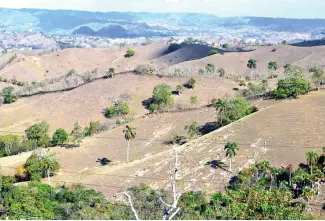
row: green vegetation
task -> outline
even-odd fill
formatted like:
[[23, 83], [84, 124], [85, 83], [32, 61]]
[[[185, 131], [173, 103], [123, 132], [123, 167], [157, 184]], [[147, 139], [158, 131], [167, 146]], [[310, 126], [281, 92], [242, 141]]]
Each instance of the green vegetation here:
[[168, 48], [168, 53], [170, 53], [176, 51], [181, 48], [181, 45], [176, 43], [171, 43]]
[[254, 112], [254, 108], [250, 105], [246, 99], [242, 98], [233, 98], [235, 99], [229, 100], [219, 99], [217, 103], [216, 104], [217, 111], [219, 111], [217, 124], [220, 127], [227, 125], [244, 117]]
[[217, 54], [219, 54], [219, 51], [215, 49], [213, 49], [209, 51], [209, 56]]
[[150, 105], [149, 106], [149, 110], [152, 112], [166, 108], [174, 103], [174, 101], [172, 95], [171, 88], [169, 85], [165, 84], [160, 84], [155, 87], [153, 91], [152, 101]]
[[214, 73], [215, 71], [215, 66], [212, 64], [207, 64], [205, 68], [205, 69], [207, 73]]
[[197, 128], [198, 127], [197, 122], [193, 122], [192, 124], [185, 126], [185, 128], [184, 128], [186, 131], [188, 135], [189, 139], [191, 139], [195, 138], [200, 135], [200, 134]]
[[[245, 97], [254, 97], [258, 95], [261, 95], [266, 93], [268, 89], [268, 84], [267, 80], [263, 80], [260, 84], [257, 85], [250, 82], [247, 84], [247, 88], [244, 89], [239, 91], [239, 95]], [[241, 81], [240, 84], [242, 86], [246, 85], [246, 83], [245, 81]]]
[[222, 68], [220, 68], [216, 71], [218, 72], [220, 77], [224, 77], [225, 75], [226, 74], [224, 69]]
[[112, 107], [106, 109], [104, 115], [108, 118], [112, 118], [117, 116], [126, 115], [128, 114], [130, 110], [128, 104], [125, 102], [121, 100], [120, 100], [116, 102], [115, 103]]
[[131, 49], [129, 49], [124, 56], [127, 58], [132, 57], [135, 55], [135, 51]]
[[222, 44], [222, 48], [224, 49], [228, 49], [229, 48], [229, 44], [225, 43], [226, 44]]
[[190, 103], [192, 104], [196, 104], [198, 99], [197, 96], [191, 96], [190, 99]]
[[48, 134], [49, 126], [49, 125], [47, 122], [43, 121], [43, 122], [36, 124], [35, 124], [31, 126], [27, 129], [25, 131], [26, 136], [28, 140], [36, 141], [38, 146], [41, 147], [47, 147], [49, 146], [50, 138]]
[[181, 95], [184, 90], [184, 86], [182, 85], [178, 85], [176, 86], [176, 90], [179, 96], [180, 95]]
[[139, 75], [153, 75], [155, 71], [155, 67], [151, 64], [141, 64], [137, 66], [135, 70], [135, 73]]
[[[324, 154], [314, 158], [307, 168], [294, 170], [290, 164], [287, 169], [274, 167], [267, 161], [261, 161], [249, 168], [243, 168], [223, 192], [215, 192], [209, 195], [201, 191], [191, 191], [182, 193], [177, 205], [180, 209], [173, 219], [178, 220], [222, 220], [226, 219], [237, 220], [302, 220], [315, 218], [307, 213], [308, 204], [318, 191], [312, 184], [324, 178]], [[135, 220], [134, 214], [128, 202], [108, 202], [101, 193], [78, 185], [54, 187], [34, 181], [26, 185], [14, 185], [17, 180], [13, 177], [1, 177], [1, 199], [0, 206], [5, 212], [1, 218], [18, 219], [94, 219]], [[133, 204], [140, 219], [155, 220], [161, 219], [166, 206], [163, 202], [172, 202], [171, 194], [164, 190], [154, 190], [147, 186], [141, 185], [126, 190], [132, 197]], [[59, 165], [52, 160], [53, 156], [41, 157], [35, 154], [28, 159], [26, 172], [36, 181], [58, 170]], [[225, 145], [226, 153], [231, 160], [238, 150], [238, 144], [230, 142]], [[292, 203], [297, 197], [303, 197], [307, 202]], [[311, 172], [311, 166], [313, 170], [313, 176]]]
[[95, 121], [97, 122], [91, 122], [90, 121], [89, 126], [87, 126], [84, 130], [84, 136], [92, 136], [102, 131], [101, 125], [99, 121]]
[[124, 137], [128, 144], [127, 151], [127, 162], [129, 162], [129, 157], [130, 141], [134, 139], [135, 139], [136, 135], [136, 132], [135, 128], [128, 125], [127, 125], [125, 129], [123, 131]]
[[60, 165], [53, 154], [47, 154], [45, 155], [41, 154], [33, 153], [27, 160], [25, 164], [24, 163], [24, 167], [26, 170], [27, 176], [33, 181], [40, 181], [41, 179], [46, 177], [54, 173], [59, 170], [60, 166]]
[[321, 83], [325, 82], [325, 72], [324, 70], [319, 68], [315, 68], [315, 69], [309, 71], [312, 73], [312, 80], [315, 86], [318, 87], [322, 84]]
[[14, 93], [14, 88], [12, 87], [6, 87], [2, 90], [2, 94], [4, 98], [4, 102], [5, 104], [9, 104], [14, 102], [17, 101], [17, 97]]
[[62, 144], [66, 141], [68, 141], [68, 134], [64, 129], [60, 128], [61, 129], [57, 129], [54, 133], [51, 141], [52, 145], [57, 146], [55, 145]]
[[274, 92], [274, 96], [276, 99], [280, 99], [291, 98], [289, 97], [296, 98], [298, 95], [307, 94], [310, 87], [310, 85], [309, 80], [305, 79], [304, 75], [298, 72], [294, 75], [290, 73], [289, 77], [279, 80], [277, 88]]
[[190, 79], [187, 84], [187, 87], [190, 88], [194, 89], [196, 85], [197, 82], [195, 78], [190, 78]]

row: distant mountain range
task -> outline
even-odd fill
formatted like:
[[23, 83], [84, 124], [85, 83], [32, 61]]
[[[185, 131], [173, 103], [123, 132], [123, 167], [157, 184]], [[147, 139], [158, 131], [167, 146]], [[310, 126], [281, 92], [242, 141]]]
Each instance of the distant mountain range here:
[[210, 14], [188, 13], [142, 13], [120, 12], [106, 12], [108, 13], [66, 10], [23, 9], [14, 9], [0, 8], [0, 30], [28, 32], [41, 32], [53, 34], [77, 34], [91, 36], [98, 36], [114, 38], [137, 37], [171, 36], [220, 32], [225, 29], [230, 30], [236, 30], [240, 27], [247, 27], [255, 30], [281, 32], [307, 33], [321, 34], [325, 34], [325, 19], [296, 19], [274, 18], [252, 17], [219, 17]]

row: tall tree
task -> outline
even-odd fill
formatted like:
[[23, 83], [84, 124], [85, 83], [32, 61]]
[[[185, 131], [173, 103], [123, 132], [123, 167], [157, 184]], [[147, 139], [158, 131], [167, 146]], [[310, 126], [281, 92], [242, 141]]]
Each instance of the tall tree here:
[[230, 172], [232, 172], [232, 160], [236, 155], [237, 154], [236, 151], [239, 150], [238, 145], [236, 142], [228, 142], [225, 146], [226, 155], [230, 160]]
[[127, 151], [127, 162], [129, 162], [129, 155], [130, 141], [133, 139], [135, 139], [136, 133], [135, 128], [128, 125], [127, 125], [125, 129], [123, 130], [124, 136], [128, 144]]
[[307, 164], [309, 167], [311, 171], [311, 175], [313, 172], [313, 167], [316, 166], [317, 162], [318, 162], [319, 156], [315, 151], [310, 151], [312, 152], [307, 152], [306, 154]]
[[250, 58], [247, 64], [247, 67], [250, 69], [251, 73], [251, 77], [252, 79], [253, 69], [256, 69], [257, 65], [257, 61], [251, 58], [251, 60]]
[[268, 64], [268, 70], [269, 68], [272, 72], [272, 79], [273, 77], [273, 72], [277, 70], [278, 68], [277, 62], [273, 61], [270, 61]]

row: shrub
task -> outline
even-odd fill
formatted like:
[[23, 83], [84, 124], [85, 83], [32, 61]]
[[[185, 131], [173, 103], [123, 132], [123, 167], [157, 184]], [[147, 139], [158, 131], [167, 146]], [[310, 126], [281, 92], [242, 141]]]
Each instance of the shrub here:
[[135, 51], [131, 49], [130, 49], [126, 52], [125, 57], [127, 57], [128, 58], [134, 56], [135, 55]]
[[167, 51], [168, 51], [168, 53], [174, 52], [175, 51], [181, 48], [181, 45], [176, 43], [171, 43], [173, 44], [170, 44]]
[[219, 68], [218, 71], [220, 77], [224, 77], [225, 75], [225, 70], [223, 68]]
[[61, 129], [57, 129], [53, 135], [53, 136], [51, 141], [53, 145], [63, 144], [64, 142], [68, 140], [68, 134], [64, 129], [60, 128]]
[[36, 124], [35, 124], [31, 126], [27, 129], [25, 131], [26, 136], [28, 140], [33, 140], [37, 141], [39, 147], [40, 146], [47, 147], [49, 144], [50, 139], [48, 135], [49, 125], [47, 122], [43, 121], [43, 122]]
[[281, 80], [279, 80], [277, 88], [274, 92], [274, 97], [277, 99], [283, 99], [291, 97], [295, 98], [299, 95], [306, 94], [310, 88], [310, 84], [308, 80], [307, 81], [303, 75], [298, 75], [300, 76], [286, 78]]
[[152, 113], [153, 112], [157, 110], [161, 110], [169, 106], [174, 103], [170, 86], [166, 84], [160, 84], [155, 87], [153, 91], [152, 102], [149, 107], [149, 109]]
[[120, 100], [120, 101], [115, 102], [115, 104], [111, 107], [105, 110], [105, 117], [112, 118], [116, 116], [119, 116], [128, 114], [130, 110], [129, 111], [129, 107], [127, 103]]
[[4, 102], [5, 104], [9, 104], [14, 102], [17, 101], [17, 97], [14, 93], [14, 88], [12, 87], [6, 87], [2, 90], [2, 94], [4, 98]]
[[209, 56], [217, 54], [219, 54], [219, 51], [215, 49], [209, 51]]
[[93, 136], [93, 135], [98, 133], [102, 131], [101, 125], [99, 121], [95, 121], [97, 122], [91, 122], [90, 121], [89, 126], [86, 127], [84, 131], [84, 135], [87, 136]]
[[179, 96], [180, 95], [181, 95], [184, 90], [184, 86], [182, 85], [178, 85], [176, 86], [176, 90]]
[[81, 141], [81, 140], [84, 136], [85, 135], [84, 132], [83, 132], [81, 127], [77, 121], [74, 125], [74, 127], [71, 133], [70, 132], [71, 137], [72, 135], [73, 141], [77, 141], [77, 142]]
[[194, 89], [196, 85], [196, 79], [194, 78], [190, 78], [190, 79], [187, 84], [188, 87]]
[[225, 44], [227, 43], [223, 44], [222, 45], [223, 50], [224, 49], [228, 49], [229, 48], [229, 44]]
[[37, 153], [33, 153], [27, 160], [24, 166], [25, 168], [27, 173], [31, 180], [40, 181], [41, 178], [47, 177], [48, 173], [48, 171], [50, 171], [50, 175], [59, 170], [60, 166], [58, 162], [55, 158], [53, 154], [39, 155]]
[[214, 73], [215, 71], [215, 66], [212, 64], [207, 64], [205, 68], [208, 74], [209, 73]]
[[141, 75], [150, 75], [154, 74], [155, 70], [155, 67], [153, 65], [149, 64], [141, 64], [137, 66], [135, 70], [135, 73]]
[[248, 83], [249, 82], [252, 80], [250, 76], [246, 76], [245, 79]]
[[197, 96], [191, 96], [190, 99], [191, 104], [196, 104], [198, 99]]
[[198, 136], [199, 134], [200, 136], [200, 134], [197, 128], [198, 128], [197, 123], [198, 122], [194, 122], [191, 124], [184, 127], [186, 128], [184, 128], [187, 132], [188, 135], [190, 139], [192, 139]]

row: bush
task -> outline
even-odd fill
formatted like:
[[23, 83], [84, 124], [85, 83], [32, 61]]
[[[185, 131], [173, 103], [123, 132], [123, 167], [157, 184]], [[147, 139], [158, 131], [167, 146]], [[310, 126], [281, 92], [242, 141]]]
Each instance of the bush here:
[[170, 44], [167, 51], [168, 51], [168, 53], [174, 52], [175, 51], [181, 48], [181, 45], [176, 43], [171, 43], [173, 44]]
[[135, 51], [130, 49], [129, 49], [125, 55], [125, 57], [129, 58], [130, 57], [134, 56], [135, 55]]
[[184, 90], [184, 86], [182, 85], [178, 85], [176, 86], [176, 90], [179, 96], [180, 95], [181, 95]]
[[17, 97], [14, 93], [14, 88], [12, 87], [6, 87], [2, 90], [2, 94], [4, 98], [4, 102], [5, 104], [9, 104], [14, 102], [17, 101]]
[[60, 166], [59, 162], [56, 160], [53, 154], [39, 155], [37, 153], [33, 153], [27, 160], [24, 166], [28, 175], [30, 179], [31, 180], [40, 181], [41, 178], [47, 177], [48, 173], [48, 171], [50, 171], [50, 175], [53, 175], [53, 173], [59, 170]]
[[172, 95], [171, 88], [169, 85], [165, 84], [160, 84], [155, 87], [153, 91], [152, 102], [149, 107], [149, 110], [152, 112], [159, 110], [161, 110], [169, 106], [174, 103], [174, 101]]
[[300, 76], [286, 78], [281, 80], [279, 80], [277, 88], [274, 92], [274, 97], [277, 99], [283, 99], [291, 97], [295, 98], [299, 95], [306, 94], [310, 88], [310, 84], [308, 80], [307, 81], [303, 75], [298, 75]]
[[215, 66], [212, 64], [207, 64], [205, 68], [208, 74], [209, 73], [214, 73], [215, 71]]
[[61, 129], [57, 129], [53, 135], [51, 142], [54, 145], [62, 144], [66, 141], [68, 140], [68, 134], [64, 129], [60, 128]]
[[129, 107], [127, 103], [122, 101], [117, 101], [113, 106], [105, 110], [105, 117], [109, 118], [113, 118], [114, 117], [128, 114], [130, 110], [129, 111]]
[[49, 144], [50, 139], [48, 135], [49, 125], [47, 122], [43, 121], [43, 122], [36, 124], [35, 124], [31, 126], [27, 129], [25, 131], [26, 136], [28, 140], [35, 140], [38, 144], [38, 146], [47, 147]]
[[227, 43], [223, 44], [222, 45], [223, 50], [224, 49], [228, 49], [229, 48], [229, 44], [225, 44]]
[[191, 96], [190, 99], [191, 104], [196, 104], [198, 99], [197, 96]]
[[153, 65], [149, 64], [141, 64], [137, 66], [135, 70], [135, 73], [141, 75], [150, 75], [154, 74], [155, 70], [155, 67]]
[[196, 85], [196, 79], [194, 78], [190, 78], [190, 79], [187, 84], [188, 88], [190, 88], [194, 89]]
[[84, 135], [87, 136], [93, 136], [93, 135], [98, 133], [102, 131], [101, 125], [99, 121], [95, 121], [97, 122], [91, 122], [90, 121], [89, 126], [86, 127], [84, 131]]
[[82, 138], [84, 138], [85, 135], [84, 132], [83, 132], [81, 127], [77, 121], [74, 125], [74, 127], [71, 133], [70, 132], [70, 136], [72, 136], [74, 143], [75, 141], [80, 142]]
[[217, 54], [219, 54], [219, 51], [215, 49], [209, 51], [209, 56]]
[[225, 75], [225, 70], [223, 68], [219, 68], [218, 71], [220, 77], [224, 77]]

